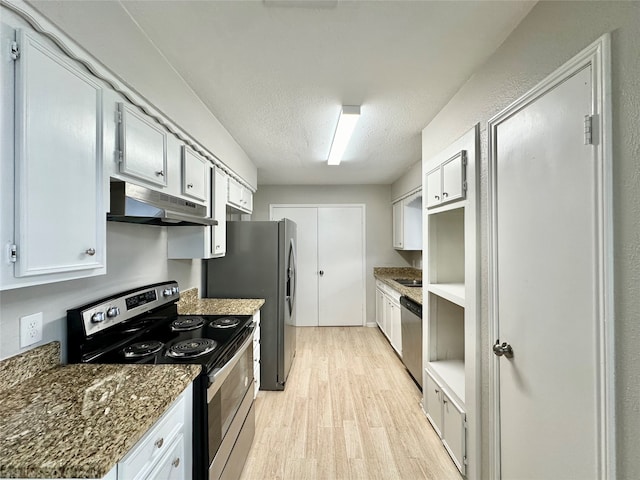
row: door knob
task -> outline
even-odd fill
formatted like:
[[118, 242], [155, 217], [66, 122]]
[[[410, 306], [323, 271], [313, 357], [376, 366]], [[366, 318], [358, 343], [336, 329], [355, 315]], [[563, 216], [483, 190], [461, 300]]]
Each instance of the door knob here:
[[500, 357], [504, 355], [507, 358], [513, 358], [514, 354], [513, 355], [513, 350], [511, 346], [504, 341], [501, 345], [498, 338], [493, 346], [493, 351], [495, 355]]
[[324, 271], [322, 270], [320, 270], [319, 273], [320, 276], [323, 276], [324, 275]]

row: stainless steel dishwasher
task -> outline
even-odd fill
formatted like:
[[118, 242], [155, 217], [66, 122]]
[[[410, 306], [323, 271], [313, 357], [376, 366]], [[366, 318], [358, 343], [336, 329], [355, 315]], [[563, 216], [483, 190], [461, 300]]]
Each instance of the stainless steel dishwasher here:
[[421, 390], [422, 390], [422, 305], [405, 296], [400, 297], [401, 313], [402, 351], [402, 359], [408, 371]]

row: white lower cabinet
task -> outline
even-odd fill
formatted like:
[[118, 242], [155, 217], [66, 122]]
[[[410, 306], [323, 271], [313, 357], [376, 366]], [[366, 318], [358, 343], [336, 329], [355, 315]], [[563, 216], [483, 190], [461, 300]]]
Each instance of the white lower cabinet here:
[[256, 325], [254, 333], [253, 342], [253, 348], [254, 368], [253, 372], [254, 376], [254, 399], [257, 395], [260, 387], [260, 310], [254, 314], [253, 318]]
[[446, 449], [459, 470], [464, 476], [466, 472], [466, 415], [464, 410], [454, 398], [453, 394], [442, 388], [441, 384], [431, 376], [427, 369], [424, 393], [426, 412], [427, 417], [440, 437]]
[[376, 322], [389, 341], [396, 352], [402, 357], [401, 311], [399, 302], [401, 294], [380, 281], [376, 281]]
[[189, 478], [192, 472], [191, 454], [192, 450], [192, 386], [190, 385], [142, 438], [125, 456], [118, 465], [117, 472], [117, 480], [153, 480], [180, 479]]

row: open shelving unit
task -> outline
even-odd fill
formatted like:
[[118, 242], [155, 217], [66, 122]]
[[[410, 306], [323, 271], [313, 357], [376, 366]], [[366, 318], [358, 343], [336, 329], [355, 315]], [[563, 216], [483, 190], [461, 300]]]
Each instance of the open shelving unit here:
[[426, 414], [461, 473], [469, 479], [480, 478], [480, 440], [479, 403], [480, 385], [479, 342], [477, 276], [477, 204], [476, 171], [479, 137], [479, 125], [437, 155], [423, 164], [425, 207], [423, 213], [424, 233], [427, 267], [423, 271], [425, 289], [423, 341], [424, 375], [423, 406]]

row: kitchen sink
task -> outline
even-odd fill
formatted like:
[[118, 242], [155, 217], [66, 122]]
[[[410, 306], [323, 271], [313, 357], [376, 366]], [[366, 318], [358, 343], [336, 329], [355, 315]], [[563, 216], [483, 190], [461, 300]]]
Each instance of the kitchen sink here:
[[422, 280], [420, 279], [413, 279], [399, 278], [397, 279], [392, 279], [396, 282], [404, 286], [411, 287], [422, 287]]

